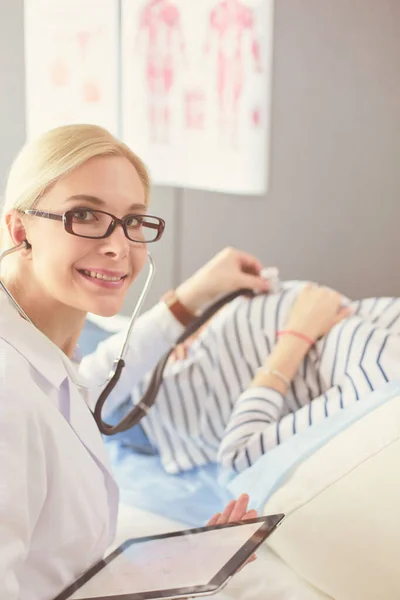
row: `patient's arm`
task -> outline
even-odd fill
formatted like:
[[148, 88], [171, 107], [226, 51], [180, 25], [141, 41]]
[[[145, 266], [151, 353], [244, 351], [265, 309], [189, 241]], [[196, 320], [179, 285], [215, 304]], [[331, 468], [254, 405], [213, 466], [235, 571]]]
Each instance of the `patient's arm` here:
[[[261, 433], [265, 429], [275, 429], [273, 446], [281, 443], [279, 430], [287, 389], [295, 376], [310, 347], [317, 339], [326, 334], [337, 324], [349, 315], [349, 310], [341, 307], [341, 295], [330, 289], [309, 284], [302, 291], [296, 300], [288, 316], [285, 330], [288, 334], [279, 338], [277, 343], [263, 368], [258, 371], [247, 392], [241, 395], [228, 424], [225, 436], [221, 443], [219, 456], [224, 464], [228, 461], [235, 469], [240, 461], [239, 448], [243, 455], [243, 468], [252, 464], [253, 460], [249, 453], [248, 442], [255, 438], [258, 445], [258, 457], [271, 447], [271, 440], [263, 435], [252, 435]], [[292, 434], [297, 430], [292, 427]]]
[[295, 434], [353, 404], [375, 389], [379, 389], [385, 382], [400, 378], [400, 367], [398, 358], [400, 354], [400, 339], [398, 335], [392, 335], [385, 329], [376, 329], [372, 324], [360, 324], [360, 358], [347, 368], [339, 384], [333, 386], [325, 393], [314, 399], [311, 403], [292, 413], [280, 418], [277, 408], [280, 400], [283, 406], [283, 396], [273, 389], [266, 387], [252, 387], [241, 395], [231, 416], [219, 449], [218, 460], [226, 467], [241, 471], [252, 465], [259, 457]]

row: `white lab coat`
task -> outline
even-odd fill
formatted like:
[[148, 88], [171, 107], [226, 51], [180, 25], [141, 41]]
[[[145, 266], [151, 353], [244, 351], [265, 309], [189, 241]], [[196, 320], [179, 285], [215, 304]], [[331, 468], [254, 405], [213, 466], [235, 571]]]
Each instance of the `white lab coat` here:
[[[85, 395], [75, 384], [72, 377], [77, 378], [76, 366], [57, 350], [51, 341], [18, 314], [4, 294], [0, 294], [0, 600], [51, 600], [83, 572], [102, 557], [114, 536], [117, 515], [118, 491], [109, 468], [102, 439], [85, 400]], [[124, 371], [113, 397], [124, 398], [134, 385], [153, 366], [181, 332], [182, 328], [163, 304], [159, 304], [139, 319], [133, 335]], [[121, 344], [119, 333], [101, 344], [96, 353], [82, 361], [79, 371], [93, 385], [106, 379]], [[93, 387], [92, 398], [97, 398], [101, 388]]]

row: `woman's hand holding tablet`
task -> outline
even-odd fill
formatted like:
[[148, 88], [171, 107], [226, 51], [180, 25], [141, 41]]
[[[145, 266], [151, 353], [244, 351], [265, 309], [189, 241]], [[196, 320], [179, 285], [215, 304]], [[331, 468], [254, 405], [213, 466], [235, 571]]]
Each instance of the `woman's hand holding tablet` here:
[[152, 600], [208, 596], [220, 591], [243, 566], [255, 558], [254, 552], [273, 531], [283, 518], [281, 514], [258, 518], [255, 510], [248, 510], [248, 495], [241, 495], [238, 500], [231, 501], [222, 513], [214, 515], [206, 527], [128, 540], [105, 559], [97, 564], [54, 600]]

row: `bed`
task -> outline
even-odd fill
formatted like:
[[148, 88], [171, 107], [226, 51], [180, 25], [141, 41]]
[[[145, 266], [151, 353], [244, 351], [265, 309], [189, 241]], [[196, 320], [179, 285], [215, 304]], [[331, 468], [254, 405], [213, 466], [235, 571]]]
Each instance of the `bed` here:
[[[114, 544], [110, 550], [129, 538], [174, 531], [192, 526], [201, 526], [216, 512], [222, 509], [234, 494], [226, 487], [219, 485], [216, 466], [212, 465], [180, 476], [172, 476], [165, 473], [157, 456], [147, 456], [143, 454], [136, 454], [122, 447], [120, 443], [112, 438], [105, 438], [106, 447], [113, 470], [120, 489], [121, 497], [117, 534]], [[240, 572], [220, 595], [213, 596], [219, 600], [324, 600], [329, 597], [322, 594], [293, 572], [265, 543], [258, 552], [258, 559]], [[87, 323], [80, 344], [82, 355], [94, 351], [98, 343], [126, 324], [126, 318], [122, 317], [107, 319], [91, 316]]]
[[369, 393], [358, 402], [300, 433], [262, 457], [250, 468], [238, 475], [221, 478], [215, 465], [176, 476], [166, 474], [157, 457], [136, 454], [120, 445], [116, 439], [105, 441], [112, 467], [121, 491], [121, 506], [117, 542], [132, 537], [203, 525], [212, 514], [219, 512], [229, 499], [245, 492], [250, 495], [252, 508], [258, 509], [261, 514], [286, 513], [287, 517], [281, 526], [259, 550], [258, 560], [246, 567], [217, 598], [221, 600], [319, 600], [329, 598], [336, 600], [375, 599], [396, 600], [400, 597], [397, 554], [400, 525], [397, 517], [400, 500], [400, 474], [397, 467], [400, 456], [400, 379]]

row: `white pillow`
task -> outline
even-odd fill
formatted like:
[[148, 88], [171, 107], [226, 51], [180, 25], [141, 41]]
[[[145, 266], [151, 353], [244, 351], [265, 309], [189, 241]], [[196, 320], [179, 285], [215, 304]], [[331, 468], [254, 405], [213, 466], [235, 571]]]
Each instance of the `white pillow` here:
[[264, 508], [265, 513], [285, 512], [286, 519], [269, 540], [269, 544], [279, 556], [301, 576], [335, 600], [400, 600], [400, 397], [395, 397], [373, 411], [339, 434], [298, 467], [287, 482], [270, 498]]

